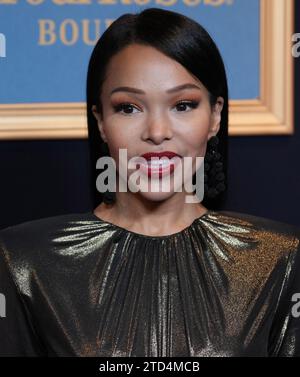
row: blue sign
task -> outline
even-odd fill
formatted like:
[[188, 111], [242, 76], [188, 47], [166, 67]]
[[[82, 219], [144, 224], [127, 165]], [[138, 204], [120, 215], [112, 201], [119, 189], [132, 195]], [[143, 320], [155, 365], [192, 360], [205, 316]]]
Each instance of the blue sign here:
[[155, 7], [176, 11], [190, 17], [204, 26], [216, 42], [224, 58], [229, 84], [229, 99], [254, 99], [259, 97], [259, 30], [260, 4], [259, 0], [188, 0], [184, 1], [168, 0], [163, 1], [127, 0], [120, 1], [112, 0], [0, 0], [0, 50], [4, 56], [0, 57], [0, 100], [1, 104], [68, 102], [84, 102], [86, 75], [89, 58], [94, 45], [99, 37], [106, 29], [110, 23], [124, 13], [136, 13], [146, 8]]

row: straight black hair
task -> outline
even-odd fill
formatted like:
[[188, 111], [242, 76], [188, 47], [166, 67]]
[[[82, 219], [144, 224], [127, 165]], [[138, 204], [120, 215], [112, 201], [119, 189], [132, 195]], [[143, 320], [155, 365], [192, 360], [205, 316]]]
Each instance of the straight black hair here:
[[[135, 14], [127, 13], [121, 16], [110, 25], [102, 35], [95, 46], [91, 56], [88, 68], [86, 93], [87, 91], [87, 107], [88, 139], [90, 155], [90, 170], [93, 209], [105, 198], [96, 188], [96, 178], [99, 173], [96, 168], [96, 161], [101, 157], [110, 153], [103, 149], [103, 143], [96, 120], [92, 112], [92, 106], [96, 105], [98, 112], [102, 113], [101, 95], [102, 85], [105, 79], [107, 65], [112, 57], [126, 47], [134, 43], [150, 46], [155, 48], [167, 56], [177, 61], [201, 81], [210, 94], [210, 105], [215, 106], [218, 96], [223, 97], [224, 103], [221, 115], [220, 129], [217, 135], [219, 139], [218, 149], [223, 161], [224, 171], [227, 170], [228, 120], [228, 90], [226, 73], [222, 57], [215, 43], [206, 30], [195, 21], [177, 12], [156, 8], [149, 8]], [[204, 197], [202, 204], [206, 207], [212, 209], [220, 208], [223, 203], [227, 189], [214, 198]], [[227, 188], [227, 173], [224, 184]]]

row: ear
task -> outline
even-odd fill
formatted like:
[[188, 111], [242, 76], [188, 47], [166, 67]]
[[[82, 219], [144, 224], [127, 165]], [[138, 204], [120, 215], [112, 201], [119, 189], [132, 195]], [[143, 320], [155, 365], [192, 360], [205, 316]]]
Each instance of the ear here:
[[108, 142], [107, 141], [103, 127], [103, 123], [101, 114], [97, 111], [96, 105], [93, 105], [92, 107], [92, 111], [95, 118], [96, 118], [101, 137], [104, 142]]
[[223, 108], [224, 102], [224, 101], [223, 97], [218, 97], [217, 100], [216, 104], [214, 105], [213, 110], [211, 116], [211, 120], [210, 129], [208, 135], [208, 140], [213, 136], [215, 136], [218, 132], [220, 128], [221, 118], [221, 112]]

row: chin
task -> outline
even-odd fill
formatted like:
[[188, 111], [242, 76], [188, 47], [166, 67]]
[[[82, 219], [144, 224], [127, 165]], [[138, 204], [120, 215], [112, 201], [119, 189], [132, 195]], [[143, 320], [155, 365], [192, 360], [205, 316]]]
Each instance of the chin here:
[[[169, 177], [171, 179], [166, 178], [158, 180], [154, 178], [151, 183], [148, 177], [142, 176], [140, 180], [138, 186], [134, 180], [130, 182], [130, 185], [128, 181], [128, 187], [130, 191], [135, 193], [148, 200], [153, 201], [163, 201], [168, 199], [174, 195], [183, 191], [184, 191], [184, 187], [183, 187], [185, 183], [180, 175], [175, 174], [175, 176]], [[192, 177], [189, 178], [192, 179]]]
[[137, 194], [141, 197], [149, 201], [158, 202], [167, 200], [175, 194], [174, 192], [138, 192]]

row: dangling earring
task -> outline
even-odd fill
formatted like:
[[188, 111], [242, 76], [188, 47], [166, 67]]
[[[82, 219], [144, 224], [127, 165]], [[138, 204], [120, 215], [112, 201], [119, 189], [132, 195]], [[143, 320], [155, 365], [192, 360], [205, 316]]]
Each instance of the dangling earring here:
[[[102, 198], [104, 203], [109, 204], [111, 204], [115, 202], [115, 192], [111, 192], [108, 190], [102, 193], [101, 192]], [[101, 145], [101, 156], [110, 156], [110, 154], [107, 142], [103, 142]]]
[[219, 140], [218, 136], [214, 136], [209, 139], [207, 146], [207, 150], [204, 161], [204, 194], [209, 198], [214, 198], [226, 189], [225, 180], [224, 165], [222, 161], [222, 156], [218, 149]]

